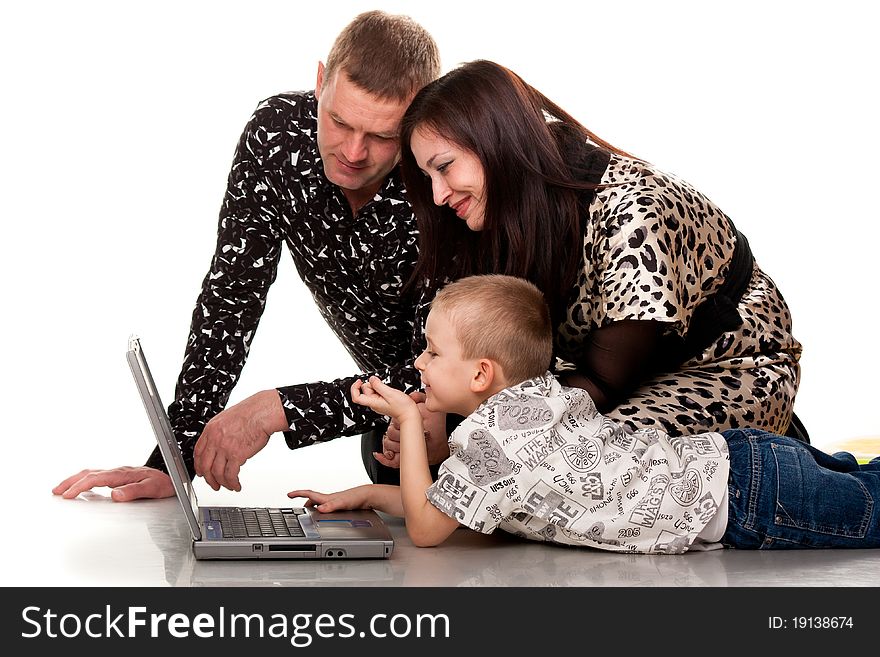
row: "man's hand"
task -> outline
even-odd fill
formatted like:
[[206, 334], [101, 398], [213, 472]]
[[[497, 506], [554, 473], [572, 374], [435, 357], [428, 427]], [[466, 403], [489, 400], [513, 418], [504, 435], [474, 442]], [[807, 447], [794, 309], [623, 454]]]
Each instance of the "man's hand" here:
[[[446, 431], [446, 413], [429, 411], [425, 404], [425, 393], [416, 391], [409, 395], [416, 403], [423, 422], [429, 464], [437, 464], [449, 458], [448, 437]], [[396, 420], [392, 420], [383, 439], [383, 451], [373, 453], [377, 461], [387, 467], [400, 468], [400, 425]]]
[[235, 491], [241, 491], [239, 479], [240, 466], [266, 446], [272, 433], [288, 429], [285, 413], [276, 390], [268, 390], [256, 394], [221, 412], [207, 423], [194, 448], [194, 462], [196, 473], [204, 477], [209, 486], [216, 491], [222, 486]]
[[107, 470], [84, 470], [65, 479], [52, 490], [53, 494], [60, 495], [66, 499], [73, 499], [81, 493], [99, 487], [111, 487], [111, 500], [117, 502], [126, 502], [138, 499], [149, 498], [153, 499], [169, 497], [175, 494], [169, 474], [150, 467], [132, 467], [124, 466]]

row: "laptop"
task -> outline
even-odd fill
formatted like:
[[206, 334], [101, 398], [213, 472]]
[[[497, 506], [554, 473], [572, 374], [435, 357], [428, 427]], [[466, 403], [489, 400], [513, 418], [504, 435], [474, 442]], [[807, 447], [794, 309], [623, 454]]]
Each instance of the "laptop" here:
[[133, 335], [129, 340], [127, 359], [154, 432], [177, 497], [192, 533], [192, 548], [196, 559], [378, 559], [390, 557], [393, 550], [393, 539], [383, 520], [372, 510], [343, 511], [323, 514], [310, 507], [266, 508], [253, 508], [221, 506], [209, 507], [199, 506], [195, 490], [148, 366], [139, 338]]

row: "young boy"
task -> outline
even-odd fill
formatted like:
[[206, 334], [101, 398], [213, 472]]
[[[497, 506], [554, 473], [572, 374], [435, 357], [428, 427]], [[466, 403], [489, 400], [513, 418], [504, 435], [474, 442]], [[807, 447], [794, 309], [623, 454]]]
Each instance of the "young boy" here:
[[421, 417], [413, 398], [373, 377], [352, 387], [352, 400], [398, 420], [401, 434], [400, 486], [367, 485], [328, 495], [308, 490], [291, 491], [289, 497], [304, 497], [321, 512], [365, 507], [404, 517], [411, 540], [418, 546], [439, 545], [460, 525], [488, 534], [497, 527], [530, 539], [627, 552], [672, 553], [721, 547], [756, 548], [880, 547], [880, 475], [880, 457], [860, 466], [851, 454], [827, 455], [799, 441], [752, 428], [674, 438], [652, 428], [633, 432], [601, 416], [585, 390], [563, 387], [547, 370], [552, 358], [552, 326], [543, 296], [533, 285], [519, 278], [491, 275], [466, 277], [443, 288], [433, 301], [426, 325], [427, 348], [415, 362], [423, 381], [428, 409], [467, 416], [450, 437], [450, 457], [441, 465], [436, 483], [429, 472]]

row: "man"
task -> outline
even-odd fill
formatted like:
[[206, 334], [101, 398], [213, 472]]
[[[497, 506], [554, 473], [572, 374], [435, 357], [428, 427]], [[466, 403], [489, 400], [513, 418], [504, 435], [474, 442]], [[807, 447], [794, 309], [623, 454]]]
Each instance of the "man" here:
[[[373, 457], [385, 428], [382, 417], [351, 403], [349, 386], [363, 374], [335, 381], [295, 385], [262, 391], [223, 411], [248, 354], [284, 242], [322, 314], [360, 368], [411, 390], [419, 385], [409, 364], [417, 334], [414, 305], [400, 295], [417, 258], [415, 221], [398, 173], [400, 120], [416, 91], [440, 75], [439, 55], [432, 37], [410, 18], [373, 11], [359, 15], [338, 35], [325, 65], [319, 64], [315, 91], [277, 94], [259, 104], [240, 138], [221, 209], [216, 250], [195, 307], [183, 364], [168, 417], [184, 452], [190, 476], [202, 475], [213, 489], [240, 490], [239, 467], [266, 445], [271, 434], [282, 430], [291, 449], [344, 435], [364, 432], [364, 463], [373, 481], [395, 480], [397, 458]], [[93, 487], [110, 486], [113, 501], [172, 496], [174, 491], [157, 448], [144, 466], [80, 472], [66, 479], [52, 491], [69, 499]], [[437, 461], [442, 460], [446, 437], [439, 417], [433, 420]]]

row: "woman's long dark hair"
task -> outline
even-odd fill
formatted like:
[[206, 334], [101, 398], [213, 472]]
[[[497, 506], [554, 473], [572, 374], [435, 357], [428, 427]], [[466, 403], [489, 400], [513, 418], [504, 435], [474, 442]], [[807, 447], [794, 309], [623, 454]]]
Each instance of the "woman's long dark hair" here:
[[[534, 283], [545, 295], [555, 324], [562, 319], [567, 298], [575, 282], [583, 246], [581, 193], [597, 185], [585, 182], [570, 159], [572, 144], [584, 146], [586, 139], [609, 151], [627, 155], [599, 138], [513, 72], [488, 60], [477, 60], [458, 67], [419, 91], [403, 117], [401, 132], [401, 164], [404, 183], [417, 218], [419, 234], [419, 259], [407, 289], [422, 286], [434, 291], [446, 281], [474, 274], [496, 273], [522, 277]], [[434, 206], [430, 180], [420, 170], [409, 145], [416, 128], [435, 133], [476, 155], [484, 170], [485, 217], [481, 231], [472, 231], [448, 206]]]

